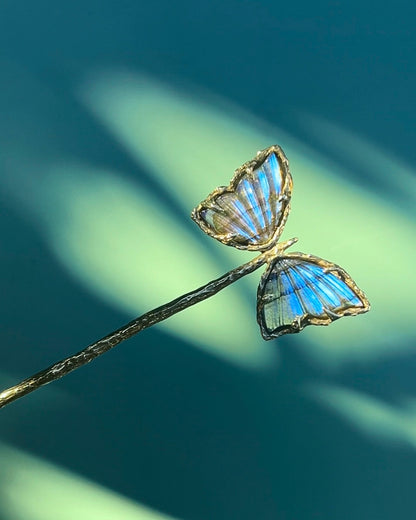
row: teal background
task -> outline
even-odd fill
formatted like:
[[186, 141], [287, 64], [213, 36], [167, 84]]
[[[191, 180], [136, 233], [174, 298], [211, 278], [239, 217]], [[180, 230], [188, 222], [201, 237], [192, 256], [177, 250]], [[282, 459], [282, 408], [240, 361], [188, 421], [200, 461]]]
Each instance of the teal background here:
[[[415, 113], [416, 72], [414, 23], [416, 9], [407, 2], [252, 2], [151, 2], [75, 0], [71, 2], [2, 2], [0, 6], [0, 263], [0, 372], [5, 387], [80, 349], [144, 311], [196, 286], [169, 256], [143, 242], [142, 255], [133, 261], [138, 275], [145, 266], [155, 275], [169, 268], [181, 291], [162, 293], [142, 290], [143, 307], [119, 302], [116, 282], [106, 294], [95, 287], [93, 257], [81, 267], [67, 255], [65, 225], [73, 217], [62, 199], [54, 199], [51, 180], [65, 176], [44, 177], [46, 165], [64, 160], [122, 173], [119, 178], [137, 188], [137, 198], [150, 191], [158, 200], [153, 219], [167, 211], [187, 232], [189, 253], [217, 260], [216, 277], [248, 257], [238, 251], [232, 261], [184, 215], [219, 183], [211, 179], [182, 198], [173, 190], [184, 180], [175, 166], [174, 149], [158, 148], [158, 134], [165, 144], [180, 134], [190, 146], [190, 162], [196, 173], [206, 167], [198, 153], [208, 149], [220, 165], [223, 152], [233, 150], [219, 176], [226, 185], [234, 168], [273, 142], [261, 139], [281, 128], [281, 144], [302, 151], [302, 157], [328, 165], [328, 186], [310, 174], [307, 181], [323, 190], [331, 208], [346, 198], [346, 184], [362, 198], [351, 198], [350, 213], [363, 212], [362, 225], [337, 225], [340, 218], [350, 222], [345, 208], [332, 213], [313, 199], [296, 209], [296, 189], [302, 198], [302, 168], [295, 170], [294, 205], [290, 231], [302, 237], [302, 249], [344, 264], [349, 255], [357, 260], [345, 266], [364, 289], [374, 287], [374, 343], [357, 331], [367, 316], [346, 320], [343, 336], [347, 344], [338, 358], [337, 342], [320, 351], [319, 344], [331, 331], [323, 328], [263, 345], [260, 338], [246, 359], [232, 338], [244, 321], [255, 323], [255, 273], [250, 286], [241, 285], [238, 297], [252, 307], [252, 315], [232, 311], [223, 342], [236, 348], [224, 357], [216, 335], [210, 347], [198, 348], [199, 327], [189, 333], [153, 328], [64, 379], [0, 411], [0, 519], [106, 518], [100, 507], [114, 498], [131, 500], [129, 513], [115, 500], [110, 518], [171, 518], [187, 520], [289, 520], [406, 519], [414, 517], [416, 468], [415, 341], [410, 312], [414, 287], [411, 226], [414, 215]], [[110, 105], [93, 93], [85, 96], [83, 86], [102, 72], [121, 70], [151, 78], [169, 92], [179, 92], [190, 106], [212, 106], [214, 111], [230, 117], [230, 143], [222, 137], [223, 149], [214, 147], [215, 130], [193, 124], [203, 138], [193, 142], [193, 128], [181, 131], [184, 114], [165, 116], [166, 105], [146, 105], [157, 123], [137, 136], [140, 160], [97, 113]], [[94, 175], [84, 171], [67, 177], [79, 186], [92, 182], [85, 206], [98, 199]], [[129, 229], [127, 222], [108, 232], [108, 243], [94, 260], [113, 250], [112, 242]], [[154, 173], [169, 170], [151, 161], [165, 154], [173, 160], [170, 182]], [[260, 135], [252, 148], [238, 150], [239, 132]], [[308, 212], [322, 212], [322, 227], [309, 226]], [[120, 264], [110, 263], [120, 276], [131, 269], [120, 252]], [[200, 285], [213, 277], [194, 257], [195, 270], [201, 272]], [[139, 244], [143, 231], [138, 218], [134, 234]], [[73, 244], [88, 223], [80, 219]], [[392, 274], [403, 278], [384, 289]], [[107, 211], [97, 206], [94, 223]], [[145, 145], [147, 134], [153, 139], [151, 152]], [[395, 250], [394, 261], [379, 264]], [[372, 239], [382, 251], [373, 256]], [[187, 245], [179, 240], [176, 255]], [[396, 214], [409, 228], [397, 225]], [[176, 228], [166, 233], [175, 241]], [[362, 234], [362, 247], [353, 241]], [[105, 489], [98, 497], [96, 484]]]

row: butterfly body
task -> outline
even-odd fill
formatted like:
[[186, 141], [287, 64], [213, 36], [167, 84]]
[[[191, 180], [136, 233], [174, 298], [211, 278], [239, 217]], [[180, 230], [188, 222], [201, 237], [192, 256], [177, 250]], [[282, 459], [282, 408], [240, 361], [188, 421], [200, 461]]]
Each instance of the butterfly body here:
[[370, 305], [366, 297], [345, 270], [335, 264], [314, 256], [301, 253], [284, 253], [285, 249], [294, 243], [296, 238], [281, 245], [277, 243], [288, 216], [292, 187], [292, 180], [287, 159], [281, 148], [275, 145], [258, 153], [254, 159], [247, 162], [237, 169], [229, 185], [215, 189], [192, 213], [192, 217], [204, 232], [223, 243], [241, 249], [263, 251], [268, 265], [258, 287], [257, 300], [257, 318], [263, 338], [267, 340], [289, 333], [299, 333], [306, 325], [328, 325], [340, 317], [359, 314], [369, 310]]

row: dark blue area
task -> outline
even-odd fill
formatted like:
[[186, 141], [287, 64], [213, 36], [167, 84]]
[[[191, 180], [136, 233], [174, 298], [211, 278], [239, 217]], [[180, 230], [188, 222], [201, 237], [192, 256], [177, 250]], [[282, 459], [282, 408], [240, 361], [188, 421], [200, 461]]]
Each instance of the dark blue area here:
[[71, 3], [35, 2], [2, 2], [0, 41], [3, 55], [13, 60], [18, 60], [26, 66], [57, 84], [70, 82], [74, 71], [88, 70], [93, 66], [110, 63], [140, 66], [159, 75], [183, 78], [228, 97], [267, 120], [295, 128], [296, 124], [288, 107], [299, 108], [324, 116], [375, 140], [403, 157], [414, 160], [415, 110], [413, 95], [416, 85], [416, 67], [414, 57], [414, 27], [415, 7], [410, 3], [385, 2], [375, 7], [369, 2], [294, 2], [217, 1], [196, 4], [189, 1], [152, 3], [75, 0]]
[[[383, 445], [363, 436], [303, 394], [303, 384], [315, 380], [348, 387], [396, 405], [401, 395], [416, 395], [415, 356], [348, 368], [333, 377], [311, 365], [294, 349], [297, 337], [279, 339], [282, 362], [265, 373], [246, 371], [223, 363], [185, 343], [152, 329], [84, 368], [0, 411], [0, 422], [9, 425], [1, 439], [48, 459], [180, 520], [352, 520], [406, 520], [414, 517], [416, 466], [414, 449]], [[319, 115], [365, 137], [408, 162], [415, 163], [416, 69], [414, 24], [416, 9], [410, 2], [274, 2], [268, 1], [158, 2], [88, 0], [67, 2], [2, 0], [0, 10], [0, 140], [35, 158], [52, 151], [121, 171], [161, 191], [167, 205], [182, 216], [181, 210], [151, 175], [135, 163], [74, 98], [72, 90], [84, 73], [109, 65], [128, 66], [225, 97], [268, 122], [283, 127], [321, 151], [340, 157], [307, 131], [296, 115], [298, 110]], [[103, 304], [71, 278], [53, 258], [30, 221], [13, 212], [6, 195], [0, 195], [0, 229], [1, 236], [0, 371], [21, 377], [28, 375], [113, 330], [129, 319]], [[389, 199], [392, 191], [363, 171], [358, 178]], [[57, 409], [53, 396], [54, 389], [70, 397]], [[0, 176], [7, 159], [0, 155]], [[32, 87], [42, 84], [42, 96]]]

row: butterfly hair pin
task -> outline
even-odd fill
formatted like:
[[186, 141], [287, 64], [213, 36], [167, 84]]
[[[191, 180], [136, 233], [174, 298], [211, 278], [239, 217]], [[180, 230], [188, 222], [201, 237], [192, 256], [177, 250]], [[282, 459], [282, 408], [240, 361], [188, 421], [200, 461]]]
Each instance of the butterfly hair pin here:
[[192, 218], [204, 232], [226, 245], [246, 250], [264, 252], [267, 268], [261, 279], [257, 293], [257, 319], [264, 339], [268, 340], [290, 333], [297, 333], [309, 325], [327, 325], [344, 316], [351, 316], [367, 312], [370, 308], [369, 301], [346, 271], [337, 265], [312, 255], [297, 252], [285, 253], [286, 249], [298, 240], [294, 239], [281, 243], [277, 243], [289, 214], [292, 188], [292, 180], [287, 159], [283, 151], [277, 144], [257, 153], [255, 158], [247, 162], [237, 169], [229, 185], [217, 188], [191, 212]]
[[185, 309], [214, 295], [240, 278], [254, 271], [266, 263], [267, 267], [258, 287], [257, 300], [257, 318], [263, 338], [267, 340], [289, 333], [297, 333], [308, 325], [327, 325], [341, 317], [367, 312], [370, 308], [368, 300], [349, 275], [339, 266], [309, 254], [284, 252], [298, 240], [292, 239], [282, 243], [278, 242], [289, 213], [292, 184], [287, 158], [281, 148], [276, 145], [259, 152], [255, 158], [238, 168], [228, 187], [217, 187], [192, 213], [192, 217], [205, 233], [227, 245], [261, 253], [257, 257], [198, 288], [140, 316], [74, 354], [53, 364], [19, 383], [0, 392], [0, 408], [57, 379], [84, 365], [113, 348], [121, 342]]

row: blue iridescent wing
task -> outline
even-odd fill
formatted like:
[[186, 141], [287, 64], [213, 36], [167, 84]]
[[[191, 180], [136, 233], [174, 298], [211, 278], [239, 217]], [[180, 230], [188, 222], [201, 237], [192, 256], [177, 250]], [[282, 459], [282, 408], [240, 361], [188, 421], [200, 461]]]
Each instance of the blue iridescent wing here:
[[257, 318], [264, 339], [268, 340], [284, 334], [299, 332], [308, 325], [328, 325], [333, 321], [343, 316], [354, 315], [366, 312], [370, 309], [370, 305], [366, 297], [347, 273], [340, 267], [317, 257], [300, 253], [294, 253], [276, 258], [270, 263], [259, 284], [257, 303]]
[[287, 159], [280, 147], [276, 145], [259, 152], [255, 158], [237, 169], [229, 186], [217, 188], [197, 207], [192, 211], [192, 218], [201, 228], [204, 232], [223, 243], [240, 249], [255, 250], [265, 250], [271, 247], [279, 238], [288, 215], [292, 184]]

